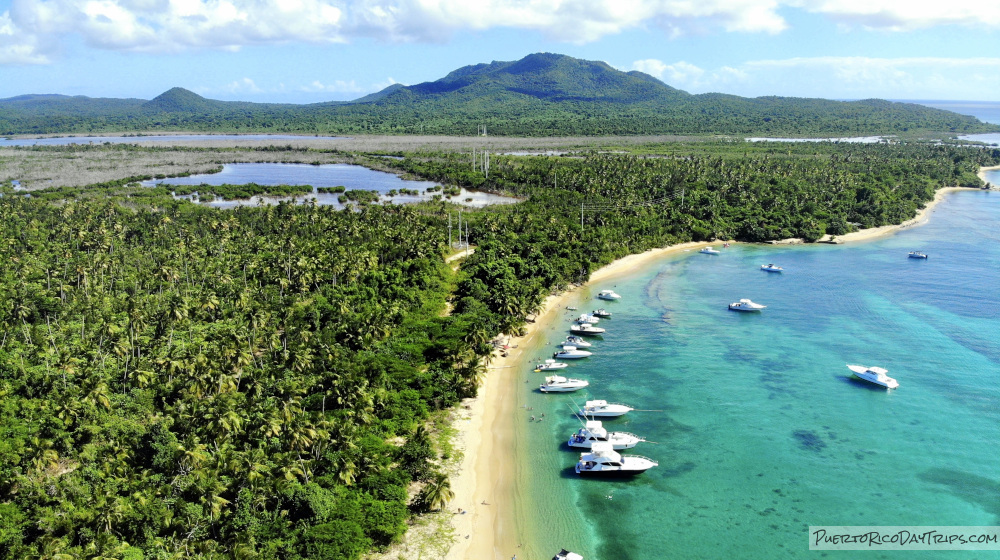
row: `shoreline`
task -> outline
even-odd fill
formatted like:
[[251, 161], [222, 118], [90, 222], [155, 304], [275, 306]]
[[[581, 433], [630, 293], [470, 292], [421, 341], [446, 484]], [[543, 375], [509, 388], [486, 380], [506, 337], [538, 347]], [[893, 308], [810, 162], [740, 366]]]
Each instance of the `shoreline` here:
[[[447, 555], [446, 560], [482, 559], [507, 560], [520, 550], [526, 528], [520, 526], [515, 510], [516, 495], [514, 485], [518, 463], [499, 459], [512, 455], [515, 447], [515, 424], [511, 422], [520, 384], [516, 373], [528, 367], [537, 353], [533, 351], [536, 335], [559, 320], [567, 302], [578, 296], [580, 291], [596, 283], [631, 273], [650, 262], [671, 254], [699, 248], [712, 243], [706, 242], [686, 242], [623, 257], [593, 272], [588, 281], [545, 299], [533, 323], [527, 323], [524, 336], [508, 338], [508, 357], [497, 356], [489, 366], [486, 380], [478, 396], [462, 404], [471, 410], [471, 415], [457, 426], [456, 447], [465, 451], [458, 473], [451, 481], [455, 497], [449, 505], [450, 523], [457, 537]], [[462, 508], [466, 513], [458, 515], [457, 508]]]
[[[455, 497], [449, 506], [449, 514], [462, 507], [467, 513], [451, 515], [450, 525], [457, 536], [446, 556], [446, 560], [462, 560], [467, 558], [504, 560], [514, 555], [520, 549], [521, 539], [514, 504], [515, 463], [497, 458], [511, 455], [514, 448], [514, 423], [510, 421], [516, 401], [517, 375], [513, 373], [527, 366], [532, 359], [529, 344], [534, 342], [535, 335], [556, 320], [568, 301], [577, 296], [580, 291], [595, 284], [631, 273], [656, 260], [671, 254], [698, 249], [714, 242], [686, 242], [627, 256], [614, 261], [593, 272], [587, 282], [546, 298], [534, 322], [527, 324], [523, 337], [508, 337], [508, 357], [497, 356], [489, 366], [487, 377], [478, 396], [462, 404], [472, 412], [457, 426], [456, 447], [464, 450], [464, 456], [452, 485]], [[900, 224], [866, 229], [836, 237], [838, 242], [849, 243], [873, 240], [907, 228], [926, 223], [932, 210], [950, 193], [978, 189], [966, 187], [944, 187], [937, 190], [933, 199], [911, 219]], [[1000, 170], [997, 166], [981, 168], [979, 175], [982, 179], [987, 171]]]

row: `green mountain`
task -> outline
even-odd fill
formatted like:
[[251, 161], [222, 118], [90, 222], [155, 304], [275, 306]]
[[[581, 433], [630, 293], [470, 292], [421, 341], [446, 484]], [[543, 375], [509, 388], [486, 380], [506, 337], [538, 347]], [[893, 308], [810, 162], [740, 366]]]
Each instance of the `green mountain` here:
[[473, 134], [482, 124], [493, 135], [540, 136], [554, 135], [697, 134], [827, 136], [893, 134], [912, 132], [968, 133], [1000, 131], [1000, 126], [983, 123], [972, 117], [911, 103], [868, 100], [850, 102], [786, 97], [747, 98], [717, 93], [691, 95], [639, 71], [621, 72], [602, 62], [582, 60], [559, 54], [537, 53], [516, 61], [472, 65], [455, 70], [439, 80], [407, 86], [397, 84], [351, 102], [333, 102], [302, 105], [215, 101], [176, 87], [150, 101], [57, 96], [24, 96], [0, 100], [0, 134], [171, 130], [304, 133], [313, 134]]

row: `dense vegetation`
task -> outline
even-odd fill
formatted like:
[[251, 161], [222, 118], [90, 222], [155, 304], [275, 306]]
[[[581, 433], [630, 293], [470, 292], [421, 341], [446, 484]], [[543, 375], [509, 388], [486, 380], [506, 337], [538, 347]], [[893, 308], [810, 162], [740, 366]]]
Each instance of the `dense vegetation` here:
[[450, 492], [431, 438], [423, 426], [429, 414], [475, 392], [497, 332], [516, 332], [551, 289], [585, 279], [594, 268], [626, 254], [681, 241], [721, 237], [756, 241], [797, 236], [810, 238], [906, 220], [943, 185], [979, 185], [976, 168], [1000, 163], [1000, 150], [921, 145], [703, 143], [644, 147], [642, 155], [595, 154], [580, 158], [494, 156], [488, 177], [470, 166], [466, 154], [411, 154], [390, 164], [442, 184], [486, 188], [526, 197], [522, 203], [466, 212], [476, 250], [456, 277], [445, 263], [448, 204], [439, 201], [408, 207], [363, 204], [341, 211], [305, 203], [217, 210], [170, 198], [167, 187], [138, 188], [128, 178], [87, 189], [46, 188], [24, 198], [5, 186], [0, 203], [0, 258], [4, 264], [0, 292], [0, 558], [355, 558], [400, 536], [409, 513], [441, 507]]
[[[0, 287], [0, 508], [0, 555], [4, 558], [47, 557], [164, 558], [182, 556], [241, 558], [352, 558], [401, 534], [410, 508], [440, 507], [448, 481], [436, 471], [427, 433], [420, 426], [429, 411], [450, 405], [474, 390], [489, 322], [472, 309], [464, 315], [440, 316], [451, 273], [441, 260], [445, 228], [440, 217], [409, 208], [371, 207], [345, 212], [305, 204], [217, 211], [166, 198], [90, 199], [53, 205], [41, 197], [13, 197], [9, 191], [0, 201], [0, 253], [5, 264]], [[423, 481], [424, 491], [411, 500], [406, 491], [413, 480]], [[130, 207], [154, 201], [156, 209]]]
[[225, 102], [206, 99], [177, 87], [150, 101], [98, 99], [60, 96], [24, 96], [0, 101], [0, 134], [77, 133], [178, 130], [323, 134], [434, 134], [469, 135], [485, 126], [488, 134], [518, 136], [700, 134], [822, 136], [909, 134], [920, 132], [961, 133], [1000, 131], [1000, 126], [983, 123], [972, 117], [915, 104], [870, 100], [850, 102], [782, 97], [744, 98], [716, 93], [691, 95], [640, 72], [620, 72], [602, 62], [583, 61], [562, 55], [542, 53], [530, 55], [519, 61], [482, 64], [461, 68], [436, 81], [409, 86], [396, 85], [352, 102], [302, 105]]

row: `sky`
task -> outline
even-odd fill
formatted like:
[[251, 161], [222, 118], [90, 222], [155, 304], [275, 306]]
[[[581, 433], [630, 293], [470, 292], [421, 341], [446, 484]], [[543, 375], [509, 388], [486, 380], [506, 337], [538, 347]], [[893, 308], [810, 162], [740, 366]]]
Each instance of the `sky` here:
[[519, 59], [534, 52], [550, 52], [605, 62], [623, 71], [640, 70], [690, 93], [720, 92], [750, 97], [770, 95], [840, 99], [972, 100], [1000, 102], [1000, 0], [0, 0], [0, 98], [42, 93], [149, 99], [178, 86], [212, 99], [262, 102], [303, 103], [355, 99], [398, 82], [407, 85], [436, 80], [465, 65]]

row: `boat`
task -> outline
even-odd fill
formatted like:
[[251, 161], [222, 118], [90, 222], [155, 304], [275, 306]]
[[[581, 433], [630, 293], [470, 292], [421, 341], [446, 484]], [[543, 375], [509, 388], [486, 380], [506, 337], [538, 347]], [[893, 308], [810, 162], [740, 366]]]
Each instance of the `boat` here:
[[708, 246], [703, 248], [698, 252], [705, 254], [717, 255], [721, 253], [720, 251], [715, 249], [711, 246]]
[[779, 273], [783, 271], [782, 267], [772, 264], [768, 264], [766, 265], [761, 265], [761, 270], [768, 272], [777, 272]]
[[607, 300], [616, 300], [621, 298], [621, 296], [612, 290], [602, 290], [596, 297], [600, 299]]
[[577, 323], [586, 323], [595, 324], [599, 322], [600, 318], [591, 314], [585, 314], [580, 315], [576, 320]]
[[578, 309], [576, 306], [567, 306], [566, 309], [569, 310], [574, 311]]
[[584, 380], [568, 378], [560, 376], [547, 376], [545, 382], [538, 388], [543, 392], [573, 392], [589, 386], [589, 382]]
[[563, 549], [554, 556], [552, 560], [584, 560], [583, 556], [579, 554]]
[[588, 420], [582, 428], [569, 437], [568, 444], [571, 447], [590, 449], [593, 444], [599, 442], [610, 442], [614, 450], [627, 449], [637, 446], [636, 445], [647, 440], [634, 434], [626, 432], [609, 432], [603, 426], [601, 421], [597, 420]]
[[571, 332], [578, 335], [600, 335], [606, 332], [605, 328], [596, 327], [588, 323], [580, 323], [570, 327]]
[[612, 316], [612, 312], [608, 311], [604, 308], [600, 308], [591, 312], [591, 315], [596, 317], [603, 318], [609, 318]]
[[908, 257], [910, 258], [921, 259], [927, 259], [928, 255], [922, 252], [916, 251], [912, 251], [908, 253]]
[[611, 443], [605, 442], [595, 442], [589, 452], [583, 452], [575, 468], [576, 473], [582, 475], [621, 476], [631, 476], [640, 474], [653, 467], [658, 466], [657, 462], [646, 457], [630, 455], [623, 456], [614, 450]]
[[590, 400], [585, 402], [585, 406], [577, 412], [579, 416], [588, 417], [616, 417], [621, 416], [635, 409], [627, 405], [614, 403], [609, 403], [605, 400]]
[[579, 348], [588, 348], [592, 346], [592, 344], [583, 338], [579, 336], [568, 336], [566, 340], [559, 345], [563, 347], [569, 346], [573, 346]]
[[562, 349], [553, 354], [553, 358], [558, 359], [577, 359], [586, 358], [592, 355], [592, 352], [578, 349], [574, 346], [568, 345], [563, 345]]
[[535, 369], [536, 372], [545, 371], [553, 371], [563, 369], [569, 366], [567, 364], [562, 362], [558, 362], [553, 359], [547, 359], [542, 363], [536, 364]]
[[766, 308], [766, 306], [752, 302], [751, 300], [743, 298], [736, 302], [729, 304], [729, 309], [734, 311], [749, 312], [759, 312]]
[[888, 370], [874, 366], [848, 365], [846, 366], [853, 372], [854, 376], [862, 380], [891, 389], [899, 388], [899, 383], [893, 378], [887, 376]]

